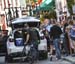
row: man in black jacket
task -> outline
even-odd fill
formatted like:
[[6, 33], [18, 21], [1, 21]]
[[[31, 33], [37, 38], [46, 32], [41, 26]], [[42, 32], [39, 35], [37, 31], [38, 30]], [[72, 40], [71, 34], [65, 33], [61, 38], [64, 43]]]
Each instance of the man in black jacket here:
[[51, 29], [50, 35], [52, 39], [53, 37], [53, 43], [55, 47], [57, 60], [58, 59], [62, 58], [61, 57], [60, 46], [60, 36], [62, 33], [62, 31], [60, 27], [56, 24], [57, 25], [52, 26]]

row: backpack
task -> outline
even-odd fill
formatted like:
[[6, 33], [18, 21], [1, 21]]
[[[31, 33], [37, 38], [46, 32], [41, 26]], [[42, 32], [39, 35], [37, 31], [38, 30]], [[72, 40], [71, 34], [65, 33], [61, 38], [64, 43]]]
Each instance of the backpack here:
[[[75, 29], [74, 31], [71, 27], [70, 34], [71, 39], [75, 41]], [[72, 27], [75, 28], [75, 25]]]

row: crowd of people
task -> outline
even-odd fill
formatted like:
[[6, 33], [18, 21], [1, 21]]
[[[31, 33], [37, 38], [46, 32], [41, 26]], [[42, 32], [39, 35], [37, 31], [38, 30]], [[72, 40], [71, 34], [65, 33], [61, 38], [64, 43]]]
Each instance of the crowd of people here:
[[58, 22], [55, 20], [51, 20], [47, 18], [45, 18], [43, 22], [42, 24], [41, 22], [40, 28], [44, 34], [47, 40], [47, 45], [49, 46], [47, 46], [49, 51], [50, 59], [51, 60], [52, 60], [53, 52], [54, 49], [55, 51], [56, 59], [59, 59], [57, 60], [61, 59], [61, 55], [64, 54], [65, 56], [69, 56], [68, 55], [73, 53], [75, 49], [75, 22], [72, 20], [64, 20], [60, 22]]
[[[75, 52], [75, 22], [72, 20], [66, 20], [59, 22], [58, 22], [55, 20], [51, 20], [47, 18], [44, 18], [43, 24], [42, 22], [40, 25], [40, 30], [42, 30], [42, 32], [44, 35], [47, 41], [48, 52], [50, 56], [50, 60], [52, 61], [54, 50], [55, 52], [56, 58], [57, 60], [61, 59], [61, 57], [62, 55], [67, 56]], [[34, 39], [32, 36], [30, 41], [29, 35], [33, 36], [34, 32], [33, 35], [31, 31], [31, 33], [29, 32], [28, 31], [26, 41], [24, 42], [28, 43], [26, 42], [31, 42], [35, 41], [36, 42], [35, 40], [38, 40], [36, 39]]]

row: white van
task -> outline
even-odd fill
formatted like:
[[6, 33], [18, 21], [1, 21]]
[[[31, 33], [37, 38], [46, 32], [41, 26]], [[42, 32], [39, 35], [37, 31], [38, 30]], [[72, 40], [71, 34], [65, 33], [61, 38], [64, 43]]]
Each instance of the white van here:
[[[23, 31], [24, 25], [26, 22], [32, 30], [33, 29], [36, 30], [39, 36], [38, 40], [39, 42], [38, 49], [40, 53], [41, 54], [45, 54], [47, 59], [47, 41], [43, 34], [44, 33], [41, 33], [38, 27], [39, 27], [40, 21], [41, 20], [39, 20], [34, 17], [21, 17], [23, 18], [18, 18], [13, 20], [12, 23], [12, 32], [9, 37], [7, 41], [7, 51], [6, 60], [9, 61], [16, 59], [20, 59], [21, 54], [22, 56], [22, 51], [24, 47], [23, 42], [22, 38], [23, 39], [22, 37], [23, 35], [22, 29]], [[18, 31], [22, 34], [21, 35], [19, 34], [18, 37], [14, 37], [17, 36], [15, 35], [19, 33], [15, 33]], [[19, 42], [20, 43], [16, 44], [16, 40], [17, 42], [19, 38]], [[18, 29], [19, 27], [19, 30]]]

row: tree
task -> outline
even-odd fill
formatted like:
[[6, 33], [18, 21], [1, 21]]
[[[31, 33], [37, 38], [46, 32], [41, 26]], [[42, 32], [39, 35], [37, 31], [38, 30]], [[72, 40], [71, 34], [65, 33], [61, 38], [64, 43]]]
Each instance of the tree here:
[[75, 3], [74, 0], [67, 0], [68, 9], [71, 15], [72, 13], [73, 15], [72, 7]]

